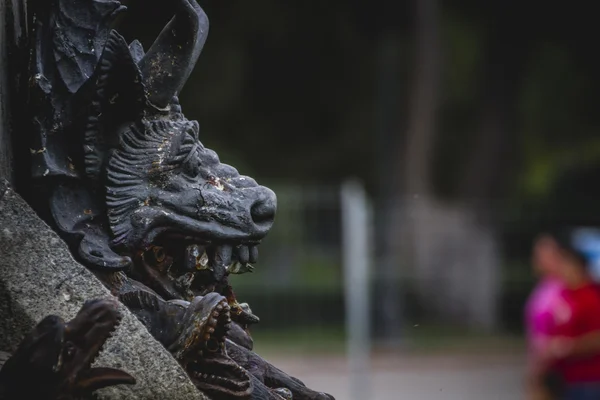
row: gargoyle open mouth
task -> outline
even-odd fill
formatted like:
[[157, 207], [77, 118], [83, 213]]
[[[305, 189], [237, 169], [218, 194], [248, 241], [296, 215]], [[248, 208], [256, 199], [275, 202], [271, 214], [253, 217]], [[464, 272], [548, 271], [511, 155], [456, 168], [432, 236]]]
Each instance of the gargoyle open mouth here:
[[202, 296], [213, 291], [225, 282], [228, 275], [235, 274], [251, 273], [254, 269], [254, 265], [258, 260], [258, 243], [220, 244], [211, 244], [189, 236], [170, 234], [164, 234], [157, 238], [154, 245], [150, 246], [146, 251], [140, 251], [137, 257], [134, 273], [140, 279], [167, 300], [179, 298], [189, 300], [195, 296]]
[[[167, 300], [174, 299], [185, 299], [189, 301], [196, 296], [202, 296], [214, 291], [220, 292], [219, 287], [226, 286], [228, 276], [232, 274], [252, 273], [258, 260], [258, 242], [232, 243], [212, 243], [196, 238], [179, 234], [166, 233], [159, 236], [147, 250], [139, 252], [135, 264], [134, 274], [145, 283]], [[226, 292], [221, 294], [227, 296]]]
[[253, 387], [249, 373], [224, 354], [226, 349], [222, 348], [217, 352], [206, 355], [202, 359], [195, 363], [188, 366], [188, 371], [194, 384], [203, 391], [217, 399], [224, 395], [244, 398], [248, 396], [252, 393]]
[[131, 277], [142, 282], [166, 300], [179, 300], [192, 301], [198, 296], [205, 296], [215, 293], [226, 297], [231, 318], [235, 324], [231, 325], [229, 335], [230, 339], [242, 346], [251, 350], [254, 346], [248, 327], [259, 322], [259, 318], [253, 314], [247, 304], [239, 304], [229, 282], [229, 275], [250, 272], [254, 269], [253, 264], [258, 261], [258, 242], [248, 242], [237, 244], [214, 244], [203, 242], [198, 238], [179, 234], [165, 233], [156, 239], [155, 244], [144, 251], [140, 251], [134, 259], [134, 268], [130, 271]]
[[121, 322], [121, 316], [117, 310], [117, 302], [109, 299], [87, 301], [73, 320], [69, 321], [64, 327], [63, 350], [60, 354], [54, 369], [62, 370], [65, 375], [73, 377], [78, 392], [89, 392], [104, 387], [119, 384], [135, 384], [135, 379], [125, 372], [110, 368], [91, 368], [92, 364], [100, 353], [105, 342], [111, 336]]
[[[227, 355], [225, 347], [225, 341], [231, 325], [230, 308], [226, 299], [214, 292], [202, 298], [197, 298], [189, 305], [186, 313], [191, 316], [204, 315], [208, 312], [208, 318], [204, 317], [201, 322], [206, 322], [202, 329], [195, 328], [196, 332], [187, 331], [181, 336], [179, 341], [180, 352], [175, 352], [175, 356], [181, 359], [188, 373], [196, 386], [216, 399], [233, 397], [240, 398], [246, 398], [251, 394], [253, 387], [250, 375]], [[192, 330], [193, 325], [188, 324]], [[185, 343], [182, 348], [181, 343]]]
[[[90, 368], [104, 345], [119, 324], [121, 317], [117, 310], [117, 301], [104, 299], [87, 301], [73, 320], [66, 323], [61, 317], [51, 315], [43, 319], [23, 341], [17, 350], [4, 366], [0, 374], [0, 380], [6, 387], [7, 392], [19, 394], [18, 398], [58, 398], [59, 393], [64, 398], [78, 398], [89, 394], [98, 389], [119, 384], [134, 384], [135, 380], [132, 376], [120, 370], [111, 368]], [[22, 380], [32, 376], [36, 380], [33, 386], [24, 385]]]

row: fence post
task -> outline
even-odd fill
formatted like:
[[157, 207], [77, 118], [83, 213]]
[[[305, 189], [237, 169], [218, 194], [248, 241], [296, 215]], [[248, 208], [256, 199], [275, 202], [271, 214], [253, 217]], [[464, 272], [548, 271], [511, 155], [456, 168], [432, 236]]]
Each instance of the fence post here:
[[369, 269], [370, 265], [369, 239], [369, 233], [371, 226], [369, 219], [369, 208], [366, 194], [362, 185], [358, 181], [350, 180], [343, 183], [341, 190], [343, 261], [345, 292], [347, 347], [350, 376], [350, 400], [363, 400], [369, 398], [370, 352], [370, 325], [371, 321], [369, 317], [370, 303], [369, 288], [370, 284]]

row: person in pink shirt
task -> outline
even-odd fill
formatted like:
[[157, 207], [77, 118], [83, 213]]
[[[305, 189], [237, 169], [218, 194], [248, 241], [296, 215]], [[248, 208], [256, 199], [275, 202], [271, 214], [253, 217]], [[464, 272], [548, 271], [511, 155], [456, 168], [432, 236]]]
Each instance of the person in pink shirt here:
[[528, 399], [600, 399], [600, 287], [597, 282], [600, 269], [600, 229], [580, 227], [555, 229], [552, 234], [544, 235], [537, 239], [534, 245], [532, 262], [535, 270], [540, 276], [540, 280], [532, 292], [525, 308], [525, 321], [527, 333], [529, 358], [528, 369]]
[[536, 242], [534, 246], [532, 259], [535, 272], [540, 276], [540, 280], [530, 295], [525, 308], [525, 322], [530, 355], [535, 354], [550, 333], [554, 325], [553, 309], [556, 301], [564, 288], [563, 284], [558, 277], [559, 259], [559, 254], [553, 239], [547, 236], [541, 236]]
[[547, 379], [540, 379], [539, 373], [536, 369], [539, 357], [543, 354], [546, 344], [555, 328], [555, 314], [563, 308], [561, 304], [561, 294], [564, 289], [562, 281], [558, 278], [560, 265], [560, 249], [555, 240], [550, 235], [542, 235], [535, 242], [533, 247], [532, 262], [534, 269], [540, 280], [530, 295], [525, 307], [525, 321], [528, 349], [528, 386], [531, 399], [543, 399], [552, 398], [552, 382], [552, 374], [548, 374]]

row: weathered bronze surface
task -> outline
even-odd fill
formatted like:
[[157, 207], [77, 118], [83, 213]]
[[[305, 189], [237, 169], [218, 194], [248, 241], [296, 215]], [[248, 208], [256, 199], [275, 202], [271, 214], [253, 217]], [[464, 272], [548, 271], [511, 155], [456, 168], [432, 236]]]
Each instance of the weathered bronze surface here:
[[0, 399], [5, 400], [33, 399], [40, 400], [74, 400], [88, 397], [93, 391], [109, 386], [121, 384], [135, 384], [135, 379], [124, 371], [110, 368], [90, 368], [106, 341], [115, 330], [120, 320], [116, 301], [103, 299], [87, 301], [73, 320], [66, 323], [62, 318], [52, 315], [45, 317], [22, 342], [16, 351], [0, 368]]
[[146, 52], [139, 41], [128, 43], [111, 25], [115, 17], [126, 9], [118, 0], [57, 0], [32, 4], [35, 19], [27, 110], [31, 113], [32, 186], [38, 195], [34, 206], [65, 240], [76, 258], [98, 276], [182, 364], [198, 388], [215, 399], [333, 399], [330, 395], [314, 392], [253, 354], [249, 326], [260, 321], [247, 304], [239, 304], [229, 283], [228, 275], [252, 272], [258, 259], [258, 246], [274, 222], [277, 204], [275, 193], [248, 177], [240, 175], [234, 167], [221, 163], [217, 154], [201, 144], [199, 124], [184, 117], [177, 96], [193, 69], [205, 43], [209, 27], [207, 16], [195, 0], [176, 0], [175, 14]]

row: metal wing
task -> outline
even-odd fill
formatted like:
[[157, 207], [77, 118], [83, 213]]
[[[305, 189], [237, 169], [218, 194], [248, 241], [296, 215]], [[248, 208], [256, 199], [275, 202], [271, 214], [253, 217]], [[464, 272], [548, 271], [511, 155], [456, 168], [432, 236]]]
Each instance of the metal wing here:
[[[70, 93], [75, 93], [93, 74], [110, 32], [110, 25], [118, 13], [126, 9], [116, 0], [86, 0], [82, 1], [64, 0], [59, 0], [56, 11], [52, 39], [54, 61], [60, 77]], [[87, 3], [88, 7], [83, 7], [81, 3]]]
[[70, 105], [76, 92], [83, 86], [95, 70], [108, 38], [111, 25], [118, 13], [126, 9], [118, 0], [44, 0], [31, 4], [34, 17], [34, 36], [35, 44], [30, 69], [31, 82], [28, 108], [32, 116], [32, 135], [30, 145], [32, 157], [32, 174], [34, 178], [58, 176], [78, 177], [78, 165], [77, 149], [73, 152], [67, 144], [81, 143], [79, 139], [70, 127], [75, 119]]

